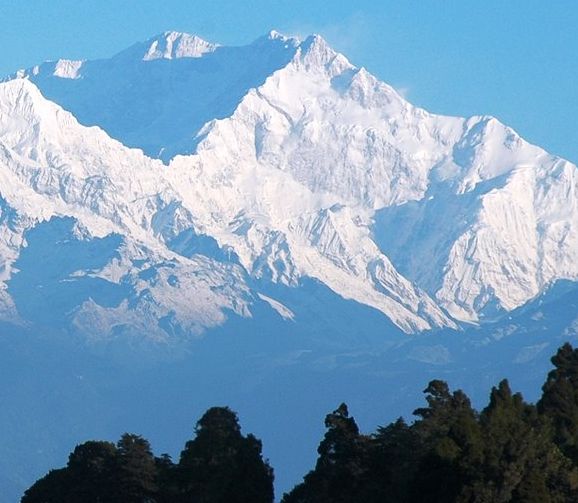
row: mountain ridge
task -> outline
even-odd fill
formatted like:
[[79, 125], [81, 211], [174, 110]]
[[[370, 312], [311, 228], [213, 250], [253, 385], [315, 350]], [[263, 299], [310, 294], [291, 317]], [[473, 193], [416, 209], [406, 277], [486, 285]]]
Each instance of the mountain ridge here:
[[[87, 155], [108, 175], [99, 180], [106, 185], [88, 205], [94, 210], [104, 204], [113, 223], [124, 213], [124, 231], [171, 256], [170, 243], [189, 227], [196, 235], [209, 236], [220, 249], [231, 250], [244, 273], [297, 287], [301, 277], [315, 278], [341, 295], [383, 311], [406, 333], [470, 322], [519, 307], [559, 279], [576, 280], [578, 230], [574, 220], [578, 179], [573, 165], [532, 146], [494, 118], [481, 116], [465, 119], [433, 115], [408, 103], [392, 88], [351, 63], [316, 34], [302, 41], [273, 32], [240, 49], [205, 43], [198, 36], [166, 32], [98, 64], [105, 76], [138, 74], [136, 67], [179, 76], [222, 76], [197, 65], [206, 61], [227, 62], [267, 54], [271, 62], [254, 70], [246, 85], [241, 83], [226, 117], [203, 108], [181, 124], [191, 140], [163, 164], [125, 149], [103, 162], [96, 151]], [[18, 74], [72, 109], [90, 101], [85, 93], [100, 87], [98, 73], [91, 72], [88, 61], [71, 73], [61, 72], [61, 62]], [[145, 164], [149, 183], [121, 197], [112, 187], [132, 184], [117, 170], [107, 167], [119, 163]], [[162, 108], [175, 112], [180, 93], [190, 93], [185, 86], [174, 91], [171, 80], [153, 80], [144, 85], [160, 85]], [[139, 104], [148, 94], [124, 95], [123, 79], [108, 84], [112, 101]], [[2, 144], [18, 145], [20, 155], [34, 160], [40, 146], [27, 147], [5, 130]], [[549, 211], [555, 199], [550, 192], [565, 201], [555, 207], [568, 209], [565, 216]], [[63, 113], [50, 111], [45, 130], [58, 131], [51, 114]], [[116, 137], [95, 112], [83, 111]], [[111, 150], [104, 138], [95, 150]], [[60, 168], [51, 167], [51, 176], [61, 179]], [[46, 140], [58, 151], [59, 137]], [[178, 51], [180, 42], [193, 52]], [[549, 175], [551, 169], [562, 173], [557, 178]], [[86, 184], [86, 173], [75, 183]], [[417, 232], [405, 232], [398, 222]], [[148, 140], [140, 133], [142, 148]], [[33, 145], [36, 138], [22, 140]], [[85, 87], [70, 87], [81, 81]], [[437, 232], [428, 233], [430, 224]]]
[[152, 59], [143, 60], [153, 43], [143, 42], [106, 60], [50, 62], [19, 73], [0, 85], [0, 338], [4, 407], [0, 410], [2, 501], [13, 501], [49, 467], [61, 465], [75, 444], [87, 438], [116, 438], [127, 429], [145, 434], [160, 451], [176, 455], [197, 408], [230, 404], [264, 440], [276, 472], [278, 494], [292, 486], [308, 467], [323, 426], [300, 429], [347, 400], [364, 430], [374, 430], [379, 421], [411, 414], [428, 379], [442, 377], [481, 404], [498, 378], [506, 378], [529, 399], [535, 397], [556, 346], [578, 335], [577, 166], [524, 141], [517, 133], [490, 116], [443, 117], [412, 105], [390, 86], [354, 65], [317, 36], [300, 40], [271, 32], [244, 47], [219, 47], [186, 57], [157, 37]]

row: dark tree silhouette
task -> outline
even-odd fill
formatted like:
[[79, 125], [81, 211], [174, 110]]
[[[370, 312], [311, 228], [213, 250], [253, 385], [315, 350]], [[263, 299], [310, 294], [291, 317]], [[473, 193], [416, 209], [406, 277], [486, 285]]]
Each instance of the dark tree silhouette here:
[[283, 503], [328, 502], [336, 503], [356, 501], [366, 479], [368, 462], [367, 458], [369, 442], [368, 437], [361, 436], [354, 418], [349, 416], [347, 405], [342, 403], [336, 410], [326, 416], [325, 423], [327, 431], [318, 448], [319, 456], [314, 470], [305, 476], [303, 482], [283, 498]]
[[566, 342], [551, 359], [554, 369], [550, 371], [542, 388], [543, 394], [537, 405], [539, 412], [550, 418], [554, 428], [554, 440], [566, 455], [573, 460], [574, 464], [578, 464], [578, 349], [573, 349], [570, 344]]
[[137, 435], [125, 433], [117, 443], [117, 457], [118, 469], [116, 474], [117, 484], [115, 491], [115, 499], [120, 503], [141, 503], [155, 500], [158, 494], [157, 477], [157, 467], [148, 441]]
[[403, 418], [400, 418], [386, 427], [380, 427], [371, 439], [369, 455], [368, 479], [363, 492], [364, 502], [369, 503], [380, 503], [386, 501], [390, 503], [406, 503], [421, 459], [423, 449], [422, 440], [415, 430], [407, 424]]
[[24, 494], [20, 503], [63, 503], [66, 492], [70, 486], [70, 478], [65, 467], [61, 469], [52, 470], [45, 476], [33, 484]]
[[213, 407], [206, 412], [196, 425], [196, 438], [187, 442], [185, 448], [182, 452], [178, 468], [181, 491], [180, 501], [200, 503], [271, 503], [273, 499], [273, 470], [262, 457], [262, 443], [252, 435], [243, 436], [235, 413], [226, 407]]
[[416, 409], [413, 414], [420, 417], [413, 427], [420, 439], [422, 454], [414, 479], [411, 485], [409, 500], [417, 502], [454, 502], [469, 482], [473, 466], [481, 456], [481, 435], [476, 413], [471, 406], [469, 399], [461, 389], [451, 393], [445, 381], [435, 380], [430, 382], [425, 390], [428, 407]]
[[[326, 432], [318, 447], [318, 458], [315, 466], [294, 489], [283, 497], [283, 503], [571, 503], [578, 502], [578, 352], [566, 343], [552, 359], [555, 368], [549, 373], [537, 406], [526, 403], [520, 393], [513, 393], [506, 379], [492, 389], [487, 407], [480, 413], [475, 411], [465, 393], [459, 390], [451, 392], [447, 382], [432, 380], [424, 391], [427, 405], [414, 411], [418, 419], [410, 426], [402, 418], [370, 435], [361, 434], [346, 405], [342, 404], [325, 418]], [[147, 440], [137, 435], [126, 434], [116, 443], [92, 441], [76, 446], [65, 468], [51, 471], [27, 490], [21, 500], [26, 503], [273, 503], [273, 470], [263, 458], [261, 442], [252, 435], [243, 436], [236, 414], [227, 407], [212, 407], [197, 422], [195, 438], [187, 442], [176, 466], [167, 454], [154, 458]]]
[[66, 468], [50, 472], [47, 476], [37, 482], [27, 491], [22, 499], [22, 503], [50, 503], [54, 502], [65, 503], [99, 503], [105, 501], [114, 501], [114, 483], [117, 466], [116, 461], [117, 451], [115, 445], [109, 442], [93, 441], [88, 441], [76, 447], [71, 454]]

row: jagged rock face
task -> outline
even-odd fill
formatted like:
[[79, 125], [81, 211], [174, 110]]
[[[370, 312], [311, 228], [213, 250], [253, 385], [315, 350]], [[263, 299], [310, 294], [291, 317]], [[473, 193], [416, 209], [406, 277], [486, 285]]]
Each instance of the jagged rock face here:
[[[3, 319], [58, 323], [98, 338], [145, 332], [162, 341], [186, 337], [222, 323], [228, 312], [251, 317], [251, 306], [262, 302], [293, 323], [280, 299], [272, 299], [259, 289], [275, 282], [298, 288], [303, 279], [314, 278], [341, 296], [378, 309], [403, 331], [410, 333], [498, 316], [529, 301], [558, 279], [578, 279], [578, 180], [576, 166], [525, 142], [514, 131], [490, 117], [455, 118], [432, 115], [409, 104], [390, 87], [350, 63], [316, 35], [303, 41], [273, 33], [245, 47], [221, 47], [187, 34], [166, 33], [103, 61], [46, 63], [0, 85], [0, 252], [5, 261], [1, 273], [0, 307]], [[52, 288], [64, 300], [60, 315], [32, 321], [33, 302], [20, 294], [39, 276], [31, 273], [34, 256], [46, 245], [54, 253], [42, 287]], [[74, 268], [57, 251], [61, 239], [71, 242]], [[94, 262], [95, 248], [103, 256]]]

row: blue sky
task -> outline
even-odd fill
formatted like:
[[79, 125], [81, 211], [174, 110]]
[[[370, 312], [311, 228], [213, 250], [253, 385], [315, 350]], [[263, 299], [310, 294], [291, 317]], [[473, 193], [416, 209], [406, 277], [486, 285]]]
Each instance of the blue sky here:
[[202, 2], [191, 0], [0, 0], [0, 44], [4, 53], [0, 61], [0, 75], [50, 59], [107, 57], [134, 43], [166, 30], [193, 32], [211, 41], [229, 45], [246, 44], [273, 28], [285, 33], [305, 35], [315, 32], [323, 35], [333, 47], [342, 52], [356, 65], [362, 66], [400, 90], [412, 102], [433, 112], [456, 115], [491, 114], [513, 127], [528, 140], [578, 163], [578, 2], [571, 0], [538, 1], [534, 0], [424, 0], [416, 1], [358, 0], [354, 1], [284, 0], [207, 0]]

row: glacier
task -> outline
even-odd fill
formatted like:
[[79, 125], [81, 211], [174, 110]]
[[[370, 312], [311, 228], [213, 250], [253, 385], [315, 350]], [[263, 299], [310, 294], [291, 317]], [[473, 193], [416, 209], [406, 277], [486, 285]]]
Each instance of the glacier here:
[[[311, 463], [323, 415], [345, 399], [367, 428], [411, 411], [428, 379], [442, 377], [470, 392], [478, 404], [497, 379], [506, 376], [534, 398], [555, 346], [578, 335], [576, 306], [578, 270], [578, 173], [575, 165], [524, 141], [517, 133], [491, 116], [451, 117], [432, 114], [407, 102], [397, 91], [347, 60], [316, 34], [303, 40], [273, 31], [244, 47], [225, 47], [185, 33], [166, 32], [101, 61], [50, 61], [7, 77], [0, 83], [0, 337], [4, 374], [2, 393], [9, 407], [0, 419], [4, 431], [15, 431], [0, 452], [4, 486], [20, 490], [80, 441], [99, 435], [111, 439], [130, 425], [175, 454], [191, 426], [191, 414], [220, 400], [239, 410], [243, 421], [273, 447], [268, 454], [278, 470], [278, 490], [288, 489]], [[17, 449], [37, 443], [43, 454], [33, 462]], [[302, 441], [277, 436], [299, 422]], [[51, 420], [46, 430], [39, 418], [53, 418], [56, 410], [66, 411], [66, 420]], [[178, 425], [170, 434], [162, 429], [163, 414]], [[13, 457], [23, 456], [14, 468], [8, 465]]]

